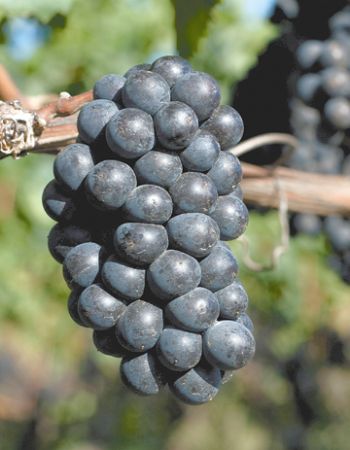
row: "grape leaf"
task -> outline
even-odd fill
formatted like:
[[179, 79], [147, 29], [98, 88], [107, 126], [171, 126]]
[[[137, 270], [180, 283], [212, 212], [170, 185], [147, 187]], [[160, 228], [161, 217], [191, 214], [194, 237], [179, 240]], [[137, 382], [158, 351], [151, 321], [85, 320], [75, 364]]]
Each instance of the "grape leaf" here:
[[15, 17], [24, 17], [33, 16], [42, 21], [43, 22], [48, 22], [56, 13], [64, 14], [68, 13], [74, 1], [75, 0], [46, 1], [48, 0], [15, 0], [17, 1], [9, 0], [0, 0], [0, 19]]
[[187, 0], [171, 0], [175, 11], [175, 25], [177, 36], [177, 48], [180, 55], [186, 58], [192, 56], [197, 49], [200, 38], [204, 36], [209, 22], [212, 9], [216, 4], [220, 3], [221, 0], [193, 0], [190, 2]]

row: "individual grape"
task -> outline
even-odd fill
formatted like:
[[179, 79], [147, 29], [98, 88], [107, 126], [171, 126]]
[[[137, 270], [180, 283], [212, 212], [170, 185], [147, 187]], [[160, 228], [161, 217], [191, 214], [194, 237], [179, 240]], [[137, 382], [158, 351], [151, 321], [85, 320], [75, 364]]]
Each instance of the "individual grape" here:
[[170, 102], [170, 89], [168, 84], [165, 79], [158, 74], [147, 70], [137, 70], [127, 76], [126, 81], [122, 90], [122, 98], [124, 106], [131, 108], [137, 108], [144, 111], [153, 116], [161, 107], [165, 103]]
[[154, 123], [157, 137], [161, 145], [170, 150], [181, 150], [188, 146], [198, 130], [198, 120], [196, 115], [190, 107], [184, 103], [173, 101], [163, 105], [155, 115], [154, 118]]
[[330, 18], [329, 23], [330, 28], [334, 34], [341, 36], [344, 35], [345, 39], [346, 38], [350, 35], [350, 12], [347, 8], [347, 10], [343, 10], [337, 13], [333, 16]]
[[229, 197], [235, 197], [241, 199], [239, 200], [243, 200], [243, 192], [239, 184], [233, 188], [233, 191], [226, 195]]
[[77, 121], [77, 125], [80, 139], [87, 144], [93, 144], [104, 139], [104, 131], [107, 124], [112, 117], [118, 112], [118, 108], [116, 104], [110, 100], [98, 99], [99, 100], [94, 100], [84, 105], [80, 111]]
[[97, 350], [103, 354], [120, 358], [125, 356], [130, 353], [123, 347], [119, 343], [116, 336], [115, 327], [105, 330], [93, 330], [93, 342]]
[[105, 75], [95, 82], [93, 89], [93, 93], [94, 99], [104, 99], [116, 102], [117, 104], [121, 99], [121, 91], [125, 83], [126, 78], [116, 74], [108, 74]]
[[174, 203], [175, 211], [176, 214], [185, 213], [192, 213], [196, 212], [201, 213], [208, 213], [218, 198], [217, 190], [212, 180], [205, 174], [193, 172], [188, 172], [182, 174], [170, 188], [169, 191]]
[[326, 118], [332, 126], [333, 125], [336, 129], [345, 130], [350, 128], [350, 103], [348, 99], [341, 97], [336, 97], [329, 99], [326, 103], [324, 107], [324, 113]]
[[206, 367], [198, 366], [180, 375], [169, 383], [169, 387], [173, 394], [182, 401], [191, 405], [199, 405], [211, 401], [218, 393], [221, 383], [221, 374], [220, 370], [214, 367]]
[[322, 224], [320, 219], [317, 215], [311, 214], [297, 214], [293, 219], [293, 225], [296, 231], [300, 233], [304, 233], [308, 235], [317, 235], [321, 233], [322, 228]]
[[114, 326], [117, 322], [119, 318], [126, 308], [125, 304], [105, 291], [102, 285], [98, 284], [93, 284], [82, 290], [78, 303], [78, 312], [82, 320], [92, 328], [98, 330], [105, 330]]
[[201, 122], [209, 118], [212, 113], [219, 105], [221, 97], [219, 85], [211, 76], [203, 72], [192, 71], [194, 72], [189, 72], [178, 79], [172, 88], [171, 95], [172, 100], [183, 102], [190, 106], [196, 114], [200, 122]]
[[321, 77], [322, 87], [326, 94], [330, 97], [339, 97], [344, 96], [346, 97], [350, 95], [350, 75], [349, 71], [343, 68], [339, 67], [330, 67], [321, 72]]
[[219, 244], [212, 251], [207, 257], [200, 262], [201, 272], [201, 277], [200, 286], [210, 290], [214, 292], [224, 288], [229, 285], [235, 280], [238, 270], [238, 264], [230, 249], [228, 249]]
[[323, 49], [320, 57], [320, 61], [324, 67], [333, 66], [347, 67], [350, 61], [345, 47], [339, 41], [335, 40], [328, 40], [323, 43]]
[[183, 166], [188, 170], [195, 171], [204, 172], [212, 168], [220, 153], [220, 146], [216, 138], [212, 134], [205, 130], [199, 130], [194, 137], [190, 144], [182, 151], [180, 155]]
[[112, 256], [107, 259], [102, 268], [102, 273], [101, 273], [103, 281], [108, 290], [117, 296], [129, 301], [137, 300], [142, 297], [145, 287], [145, 271], [141, 269], [132, 267], [122, 262], [115, 256]]
[[150, 264], [168, 248], [168, 236], [166, 230], [163, 226], [159, 225], [139, 223], [124, 223], [117, 228], [114, 237], [114, 245], [118, 254], [129, 262], [142, 267], [146, 267]]
[[79, 314], [78, 309], [78, 302], [81, 291], [81, 289], [74, 289], [70, 294], [68, 299], [67, 306], [68, 311], [70, 316], [74, 322], [80, 326], [84, 327], [88, 327], [88, 326], [82, 319]]
[[320, 75], [316, 73], [308, 73], [298, 78], [296, 85], [296, 94], [298, 98], [299, 98], [307, 104], [313, 104], [317, 98], [317, 93], [318, 95], [320, 89], [322, 80]]
[[222, 370], [238, 369], [246, 365], [253, 356], [255, 352], [255, 341], [250, 331], [244, 326], [234, 321], [225, 320], [225, 321], [218, 322], [205, 331], [203, 338], [203, 351], [206, 358], [210, 364]]
[[123, 209], [127, 219], [131, 221], [153, 223], [158, 224], [162, 224], [169, 220], [171, 216], [173, 208], [172, 199], [166, 190], [158, 186], [150, 185], [141, 185], [132, 191], [126, 200]]
[[73, 247], [67, 254], [63, 263], [63, 275], [69, 287], [78, 287], [85, 288], [94, 283], [99, 275], [105, 256], [103, 248], [98, 244], [91, 242], [86, 242]]
[[166, 227], [168, 234], [171, 247], [189, 254], [197, 258], [200, 258], [208, 255], [219, 240], [220, 231], [215, 221], [205, 214], [195, 213], [186, 213], [174, 217], [170, 219]]
[[161, 309], [150, 303], [140, 300], [136, 300], [129, 305], [119, 319], [117, 327], [117, 337], [122, 346], [128, 350], [134, 352], [146, 352], [155, 346], [160, 336], [163, 329], [163, 313]]
[[77, 214], [77, 209], [75, 204], [72, 198], [63, 193], [56, 181], [52, 179], [52, 181], [48, 183], [43, 192], [42, 198], [42, 202], [45, 212], [54, 220], [60, 222], [69, 222], [76, 218]]
[[215, 294], [220, 306], [220, 317], [223, 319], [232, 320], [236, 320], [241, 314], [245, 312], [248, 306], [248, 297], [246, 292], [240, 281], [236, 279], [231, 284], [224, 288], [215, 292]]
[[226, 152], [220, 152], [220, 154], [213, 166], [209, 171], [207, 175], [212, 179], [217, 189], [219, 195], [223, 195], [231, 193], [236, 186], [238, 185], [242, 178], [242, 171], [240, 163], [237, 157], [230, 153]]
[[323, 42], [316, 40], [307, 40], [301, 44], [298, 48], [296, 52], [296, 58], [299, 65], [303, 70], [308, 70], [315, 66], [319, 61], [319, 59], [323, 50]]
[[341, 252], [345, 251], [350, 250], [350, 223], [341, 217], [337, 216], [328, 216], [325, 220], [325, 231], [332, 245], [336, 251]]
[[85, 190], [89, 200], [93, 205], [99, 209], [106, 210], [115, 210], [121, 207], [125, 202], [129, 193], [136, 187], [136, 177], [132, 169], [126, 164], [122, 162], [113, 160], [104, 160], [96, 165], [88, 175], [85, 180]]
[[159, 151], [153, 150], [137, 160], [134, 166], [135, 173], [140, 184], [154, 184], [165, 188], [169, 188], [183, 172], [182, 164], [179, 156], [175, 153], [167, 151]]
[[204, 129], [212, 133], [218, 141], [222, 150], [226, 150], [235, 145], [240, 141], [243, 135], [244, 127], [242, 119], [238, 112], [233, 108], [227, 105], [221, 105], [216, 108], [208, 120], [201, 125], [201, 129]]
[[161, 370], [155, 358], [149, 353], [146, 353], [132, 357], [124, 358], [120, 366], [121, 378], [125, 385], [134, 392], [140, 395], [153, 395], [158, 393], [161, 388], [165, 383]]
[[160, 361], [165, 367], [173, 371], [182, 372], [190, 369], [196, 366], [200, 361], [202, 354], [202, 339], [200, 334], [190, 332], [170, 327], [165, 327], [161, 334], [157, 344], [157, 354]]
[[165, 309], [165, 314], [168, 320], [176, 327], [189, 331], [196, 332], [200, 332], [204, 331], [216, 321], [219, 316], [220, 308], [219, 303], [215, 295], [209, 290], [202, 288], [195, 288], [195, 289], [181, 296], [174, 299], [168, 303]]
[[210, 212], [210, 216], [215, 220], [219, 227], [220, 231], [220, 240], [230, 240], [235, 239], [245, 232], [248, 222], [248, 210], [242, 201], [236, 197], [220, 196]]
[[192, 70], [191, 66], [189, 62], [179, 56], [172, 56], [163, 56], [155, 60], [152, 65], [150, 70], [157, 73], [165, 79], [171, 88], [179, 78]]
[[242, 313], [239, 317], [235, 319], [237, 323], [238, 323], [244, 326], [253, 334], [254, 330], [254, 326], [252, 321], [249, 316], [245, 313]]
[[134, 159], [138, 158], [151, 150], [155, 143], [155, 136], [152, 117], [142, 110], [134, 108], [126, 108], [121, 111], [110, 120], [106, 128], [106, 137], [109, 148], [118, 156], [127, 159]]
[[85, 178], [89, 172], [94, 166], [94, 159], [93, 154], [89, 146], [84, 144], [78, 143], [80, 144], [71, 144], [63, 151], [56, 156], [54, 163], [54, 176], [58, 183], [69, 191], [77, 191], [80, 187]]
[[91, 242], [92, 236], [89, 230], [75, 225], [69, 224], [65, 225], [61, 224], [56, 224], [51, 230], [48, 237], [48, 247], [50, 252], [54, 259], [60, 263], [62, 263], [65, 257], [70, 250], [74, 247], [85, 242]]
[[197, 287], [199, 284], [201, 276], [201, 271], [199, 263], [191, 256], [175, 250], [167, 250], [151, 264], [147, 272], [147, 278], [151, 291], [158, 297], [163, 300], [169, 300], [182, 295]]

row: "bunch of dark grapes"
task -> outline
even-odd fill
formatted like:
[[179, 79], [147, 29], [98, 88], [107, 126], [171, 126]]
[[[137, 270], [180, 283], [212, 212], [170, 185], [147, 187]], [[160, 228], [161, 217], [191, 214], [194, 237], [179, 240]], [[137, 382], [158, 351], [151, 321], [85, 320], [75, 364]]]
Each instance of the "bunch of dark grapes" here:
[[[331, 33], [327, 40], [306, 40], [297, 48], [296, 57], [299, 70], [294, 74], [291, 81], [294, 97], [291, 102], [291, 124], [295, 134], [300, 139], [301, 144], [290, 161], [290, 165], [301, 170], [320, 173], [333, 174], [341, 173], [349, 175], [350, 163], [349, 157], [350, 115], [350, 9], [346, 8], [332, 17], [329, 21], [329, 26]], [[324, 230], [333, 248], [332, 264], [346, 281], [350, 281], [350, 220], [340, 217], [330, 217], [324, 220], [315, 215], [297, 214], [293, 219], [293, 225], [296, 231], [312, 234], [316, 234]]]
[[93, 87], [94, 99], [81, 109], [78, 119], [79, 140], [59, 153], [54, 163], [54, 180], [49, 183], [43, 192], [43, 205], [49, 216], [58, 222], [49, 233], [48, 244], [52, 256], [63, 265], [63, 275], [71, 291], [68, 303], [69, 314], [78, 325], [93, 328], [93, 341], [97, 349], [104, 354], [122, 358], [120, 366], [122, 381], [133, 391], [142, 395], [156, 394], [162, 386], [167, 384], [176, 397], [189, 404], [200, 404], [211, 400], [217, 393], [221, 385], [252, 358], [255, 350], [252, 322], [246, 313], [248, 296], [237, 276], [238, 268], [236, 260], [225, 241], [237, 238], [244, 232], [248, 221], [248, 212], [242, 200], [239, 184], [242, 175], [239, 160], [227, 150], [239, 142], [243, 133], [242, 119], [235, 109], [220, 104], [220, 92], [217, 82], [206, 73], [193, 71], [188, 62], [176, 55], [158, 58], [152, 65], [139, 65], [132, 68], [123, 76], [113, 74], [102, 77]]

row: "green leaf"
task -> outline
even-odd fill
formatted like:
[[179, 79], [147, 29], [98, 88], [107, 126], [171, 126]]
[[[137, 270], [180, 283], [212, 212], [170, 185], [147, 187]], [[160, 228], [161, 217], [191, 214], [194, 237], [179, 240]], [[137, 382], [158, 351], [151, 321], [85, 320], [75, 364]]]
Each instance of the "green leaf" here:
[[204, 36], [210, 19], [212, 9], [216, 4], [220, 3], [220, 0], [193, 0], [189, 2], [188, 0], [171, 0], [175, 10], [175, 25], [177, 36], [177, 48], [180, 55], [186, 58], [192, 56], [197, 49], [200, 38]]
[[56, 13], [64, 14], [68, 13], [74, 1], [75, 0], [61, 0], [57, 1], [37, 0], [0, 0], [0, 19], [12, 17], [26, 17], [33, 16], [44, 22], [49, 21]]

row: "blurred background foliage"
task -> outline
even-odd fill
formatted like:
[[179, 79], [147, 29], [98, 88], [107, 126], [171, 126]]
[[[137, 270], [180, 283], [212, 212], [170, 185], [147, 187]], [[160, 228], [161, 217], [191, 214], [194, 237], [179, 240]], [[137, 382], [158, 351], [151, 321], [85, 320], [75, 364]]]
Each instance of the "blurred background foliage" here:
[[[250, 311], [256, 325], [257, 355], [253, 362], [224, 387], [213, 403], [199, 407], [184, 407], [166, 392], [154, 398], [140, 398], [126, 391], [120, 383], [117, 360], [97, 353], [93, 347], [89, 330], [78, 328], [70, 319], [66, 310], [67, 289], [62, 279], [59, 265], [52, 260], [46, 248], [46, 237], [52, 224], [42, 210], [41, 191], [52, 176], [52, 158], [48, 156], [31, 156], [15, 162], [7, 159], [0, 162], [0, 330], [0, 450], [209, 450], [213, 449], [268, 450], [293, 449], [348, 450], [350, 411], [349, 329], [350, 315], [350, 290], [327, 266], [328, 247], [324, 237], [296, 237], [275, 270], [254, 274], [241, 263], [241, 275], [250, 296]], [[241, 3], [237, 0], [210, 0], [189, 2], [181, 0], [30, 0], [0, 0], [0, 60], [10, 71], [25, 94], [32, 95], [68, 91], [73, 94], [91, 88], [95, 79], [108, 72], [124, 73], [133, 64], [150, 61], [163, 54], [178, 52], [188, 56], [196, 69], [208, 71], [220, 81], [226, 102], [236, 82], [242, 79], [271, 39], [278, 34], [278, 29], [261, 16], [248, 13], [247, 4], [260, 5], [267, 11], [272, 2], [253, 1]], [[280, 233], [277, 212], [259, 214], [253, 211], [247, 233], [254, 259], [267, 262]], [[244, 251], [238, 242], [231, 245], [241, 261]]]

